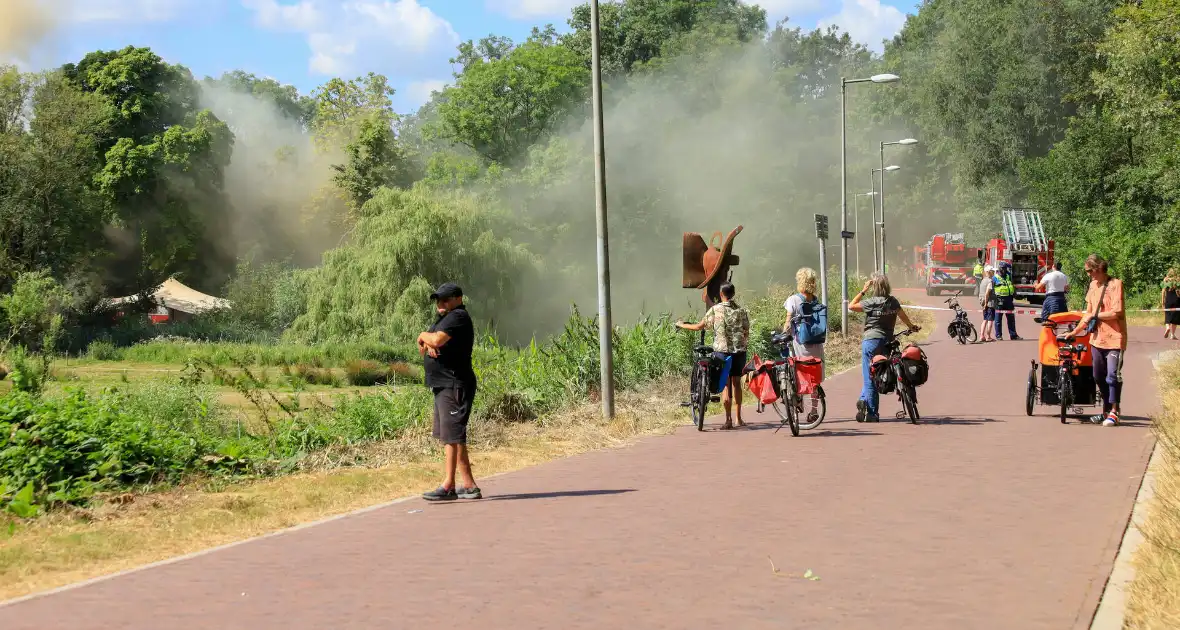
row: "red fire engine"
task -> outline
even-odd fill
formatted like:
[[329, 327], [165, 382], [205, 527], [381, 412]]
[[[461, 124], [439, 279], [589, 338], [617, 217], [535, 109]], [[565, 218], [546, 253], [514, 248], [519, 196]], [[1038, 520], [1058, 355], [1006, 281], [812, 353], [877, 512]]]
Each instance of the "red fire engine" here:
[[974, 293], [976, 282], [973, 271], [979, 256], [979, 249], [967, 247], [962, 233], [955, 234], [946, 233], [934, 235], [921, 252], [921, 259], [916, 265], [923, 280], [928, 295], [939, 295], [945, 290], [955, 290]]
[[1046, 238], [1039, 212], [1028, 208], [1004, 208], [1002, 212], [1002, 238], [995, 238], [990, 240], [985, 251], [986, 262], [994, 267], [1005, 262], [1011, 266], [1017, 297], [1039, 305], [1043, 300], [1043, 291], [1038, 292], [1035, 287], [1045, 273], [1052, 267], [1054, 260], [1054, 242]]

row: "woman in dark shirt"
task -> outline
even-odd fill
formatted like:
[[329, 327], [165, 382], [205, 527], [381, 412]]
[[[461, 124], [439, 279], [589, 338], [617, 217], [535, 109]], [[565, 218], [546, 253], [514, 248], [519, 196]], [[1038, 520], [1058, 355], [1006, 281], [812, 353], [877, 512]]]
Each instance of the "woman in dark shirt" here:
[[[873, 274], [861, 290], [849, 304], [849, 310], [865, 313], [865, 326], [862, 341], [862, 369], [863, 387], [857, 405], [858, 412], [855, 419], [859, 422], [879, 422], [879, 396], [871, 375], [871, 364], [874, 357], [883, 353], [885, 346], [893, 339], [896, 322], [899, 317], [908, 328], [919, 330], [919, 326], [913, 324], [897, 299], [891, 295], [891, 286], [886, 276], [878, 272]], [[866, 293], [872, 295], [866, 299]]]
[[[1180, 309], [1180, 275], [1174, 267], [1168, 271], [1163, 282], [1161, 297], [1161, 309]], [[1180, 322], [1180, 310], [1166, 310], [1165, 315], [1165, 339], [1176, 339], [1176, 327]]]

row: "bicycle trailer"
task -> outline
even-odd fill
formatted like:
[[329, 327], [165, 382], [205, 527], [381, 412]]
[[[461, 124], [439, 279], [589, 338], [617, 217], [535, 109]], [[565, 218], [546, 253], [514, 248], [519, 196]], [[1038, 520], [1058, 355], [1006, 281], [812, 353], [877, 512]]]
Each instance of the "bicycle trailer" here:
[[[1072, 340], [1062, 337], [1073, 331], [1084, 316], [1082, 312], [1072, 311], [1053, 314], [1043, 321], [1038, 343], [1038, 357], [1032, 363], [1028, 377], [1026, 395], [1026, 415], [1032, 416], [1036, 404], [1059, 407], [1059, 417], [1064, 424], [1071, 408], [1100, 404], [1097, 387], [1093, 376], [1089, 334], [1084, 332]], [[1063, 363], [1072, 363], [1067, 379], [1063, 378]], [[1065, 394], [1063, 401], [1062, 390]]]

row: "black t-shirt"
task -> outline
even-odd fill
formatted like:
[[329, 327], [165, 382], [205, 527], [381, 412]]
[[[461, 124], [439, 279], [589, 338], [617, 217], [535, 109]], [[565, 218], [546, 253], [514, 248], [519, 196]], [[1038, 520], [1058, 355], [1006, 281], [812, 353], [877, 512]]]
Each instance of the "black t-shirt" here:
[[901, 309], [900, 302], [892, 296], [887, 297], [874, 297], [863, 299], [861, 303], [865, 316], [865, 322], [864, 339], [892, 339], [896, 323], [898, 313]]
[[438, 350], [438, 358], [431, 357], [428, 352], [424, 357], [425, 382], [428, 387], [441, 387], [448, 388], [474, 386], [476, 379], [472, 364], [472, 353], [474, 341], [474, 328], [471, 318], [464, 306], [460, 305], [444, 315], [438, 317], [433, 325], [429, 328], [429, 332], [445, 332], [451, 338]]

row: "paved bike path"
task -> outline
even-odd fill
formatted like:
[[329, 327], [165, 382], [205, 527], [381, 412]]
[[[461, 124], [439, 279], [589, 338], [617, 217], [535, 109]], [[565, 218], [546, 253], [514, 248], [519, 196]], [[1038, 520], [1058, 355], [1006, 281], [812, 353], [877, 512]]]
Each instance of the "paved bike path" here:
[[[1060, 424], [1047, 407], [1030, 419], [1023, 414], [1024, 384], [1035, 341], [965, 346], [948, 342], [942, 324], [926, 349], [933, 366], [929, 383], [918, 391], [923, 425], [890, 420], [870, 426], [849, 421], [860, 382], [856, 371], [829, 379], [829, 422], [797, 439], [769, 424], [751, 430], [727, 432], [685, 430], [623, 448], [589, 453], [484, 481], [484, 501], [426, 506], [418, 499], [1, 607], [0, 629], [314, 629], [464, 627], [489, 629], [567, 628], [954, 628], [1086, 628], [1099, 600], [1153, 443], [1145, 417], [1158, 408], [1149, 357], [1165, 347], [1151, 330], [1135, 330], [1126, 367], [1125, 413], [1140, 418], [1118, 428]], [[899, 407], [892, 395], [881, 403], [886, 416]], [[770, 423], [770, 411], [748, 419]], [[809, 568], [819, 581], [798, 577]]]

